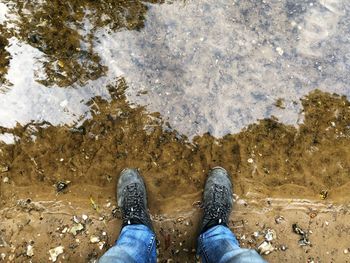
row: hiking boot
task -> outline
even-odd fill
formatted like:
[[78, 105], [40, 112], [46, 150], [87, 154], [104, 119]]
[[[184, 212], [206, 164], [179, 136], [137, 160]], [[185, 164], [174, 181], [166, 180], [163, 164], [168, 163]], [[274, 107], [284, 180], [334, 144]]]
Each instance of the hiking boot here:
[[229, 216], [233, 206], [232, 185], [229, 176], [227, 172], [224, 168], [220, 167], [215, 167], [210, 171], [205, 185], [203, 201], [204, 214], [202, 222], [201, 234], [207, 230], [217, 225], [221, 225], [228, 226], [228, 222]]
[[142, 224], [147, 226], [153, 230], [152, 223], [148, 212], [147, 205], [147, 201], [146, 190], [144, 182], [137, 169], [124, 169], [121, 173], [118, 181], [117, 190], [117, 201], [118, 205], [121, 209], [123, 222], [123, 227], [127, 225], [138, 224]]

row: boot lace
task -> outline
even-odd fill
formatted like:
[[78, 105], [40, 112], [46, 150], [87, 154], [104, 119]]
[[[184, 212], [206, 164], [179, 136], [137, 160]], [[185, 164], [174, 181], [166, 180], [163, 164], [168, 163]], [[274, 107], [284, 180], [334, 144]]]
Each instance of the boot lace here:
[[227, 221], [228, 213], [230, 210], [230, 205], [228, 201], [229, 197], [229, 192], [227, 188], [225, 186], [214, 184], [214, 188], [212, 197], [209, 202], [205, 205], [204, 209], [205, 213], [204, 218], [207, 220], [218, 220], [219, 225], [220, 224]]
[[123, 210], [124, 220], [126, 224], [131, 224], [131, 220], [137, 220], [141, 222], [145, 220], [144, 219], [148, 217], [147, 214], [146, 210], [144, 206], [144, 197], [143, 192], [139, 189], [139, 185], [135, 183], [127, 186], [124, 190], [126, 192], [125, 195]]

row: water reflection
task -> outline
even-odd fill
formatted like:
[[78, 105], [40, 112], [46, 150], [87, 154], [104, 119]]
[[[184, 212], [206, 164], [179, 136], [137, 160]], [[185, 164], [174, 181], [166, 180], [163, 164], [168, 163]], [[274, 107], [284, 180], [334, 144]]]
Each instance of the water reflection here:
[[[215, 137], [235, 132], [258, 119], [273, 115], [287, 123], [296, 124], [301, 121], [299, 98], [316, 88], [350, 96], [350, 78], [348, 72], [350, 68], [349, 16], [350, 4], [346, 1], [238, 1], [208, 0], [203, 2], [187, 1], [185, 5], [179, 3], [167, 4], [150, 8], [145, 28], [140, 33], [126, 31], [109, 34], [100, 33], [101, 44], [97, 49], [106, 64], [112, 69], [111, 61], [118, 60], [117, 67], [124, 71], [125, 76], [131, 87], [128, 91], [128, 98], [133, 102], [148, 106], [151, 111], [158, 111], [167, 118], [174, 128], [190, 136], [210, 131]], [[284, 100], [284, 110], [274, 106], [279, 99]], [[145, 94], [138, 96], [141, 89]]]
[[5, 35], [5, 32], [1, 24], [0, 25], [0, 92], [1, 90], [3, 85], [5, 85], [6, 81], [6, 76], [8, 69], [9, 61], [10, 57], [9, 54], [5, 48], [8, 44], [8, 41]]
[[[55, 84], [62, 87], [66, 87], [75, 83], [83, 85], [89, 80], [94, 80], [102, 76], [106, 69], [100, 62], [100, 58], [94, 51], [94, 31], [100, 27], [107, 26], [115, 31], [124, 28], [128, 30], [137, 30], [143, 27], [145, 14], [147, 10], [145, 3], [140, 1], [125, 1], [121, 0], [115, 1], [108, 0], [100, 1], [78, 0], [60, 1], [62, 0], [36, 1], [8, 0], [3, 2], [5, 2], [11, 16], [16, 18], [12, 23], [16, 26], [9, 31], [13, 36], [39, 50], [45, 55], [41, 61], [44, 65], [43, 77], [36, 79], [46, 86], [51, 86]], [[148, 2], [157, 2], [153, 0]]]
[[285, 123], [294, 124], [301, 123], [305, 117], [301, 113], [300, 98], [316, 88], [349, 96], [350, 43], [348, 38], [350, 21], [350, 3], [344, 0], [294, 1], [236, 1], [212, 0], [165, 3], [161, 5], [132, 1], [44, 1], [38, 2], [6, 1], [9, 14], [16, 17], [4, 19], [4, 12], [0, 12], [0, 22], [5, 24], [11, 35], [6, 51], [12, 56], [6, 77], [12, 85], [11, 89], [0, 96], [0, 126], [13, 127], [18, 123], [25, 124], [33, 120], [37, 122], [47, 121], [55, 125], [80, 123], [91, 116], [87, 102], [91, 98], [97, 96], [110, 99], [106, 86], [123, 75], [129, 86], [126, 94], [130, 103], [145, 105], [150, 112], [160, 112], [171, 127], [191, 138], [208, 131], [213, 135], [219, 137], [229, 133], [235, 133], [258, 119], [274, 116]]

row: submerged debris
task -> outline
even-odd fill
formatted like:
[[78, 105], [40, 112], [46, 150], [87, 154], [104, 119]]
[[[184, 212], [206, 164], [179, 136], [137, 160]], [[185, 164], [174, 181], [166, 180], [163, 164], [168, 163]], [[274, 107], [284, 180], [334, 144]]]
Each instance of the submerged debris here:
[[3, 183], [9, 183], [9, 178], [8, 177], [4, 177], [3, 179]]
[[292, 225], [293, 232], [301, 236], [301, 238], [298, 242], [300, 246], [304, 246], [311, 245], [311, 242], [309, 241], [307, 232], [306, 232], [302, 229], [301, 228], [301, 227], [297, 225], [299, 224], [296, 224], [296, 223]]
[[63, 246], [59, 246], [55, 248], [49, 250], [50, 258], [50, 259], [52, 262], [56, 262], [57, 259], [59, 255], [63, 254], [64, 250], [64, 247]]
[[5, 165], [4, 167], [4, 165], [0, 165], [0, 173], [4, 173], [9, 171], [9, 166]]

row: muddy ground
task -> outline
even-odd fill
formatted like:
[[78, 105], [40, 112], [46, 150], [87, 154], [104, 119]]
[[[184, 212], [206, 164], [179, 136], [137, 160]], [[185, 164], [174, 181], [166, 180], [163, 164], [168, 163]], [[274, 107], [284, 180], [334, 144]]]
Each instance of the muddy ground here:
[[[190, 142], [167, 125], [157, 113], [150, 114], [142, 107], [130, 107], [124, 96], [126, 83], [121, 79], [117, 84], [109, 87], [112, 101], [95, 98], [90, 102], [93, 118], [84, 122], [80, 127], [52, 126], [48, 123], [19, 125], [14, 129], [1, 128], [1, 132], [14, 134], [16, 142], [11, 145], [1, 144], [1, 252], [5, 261], [24, 262], [47, 262], [49, 258], [48, 249], [60, 246], [64, 246], [64, 253], [60, 255], [57, 262], [94, 262], [117, 238], [120, 228], [120, 214], [115, 206], [115, 185], [120, 171], [126, 167], [138, 167], [143, 174], [149, 194], [149, 207], [158, 233], [160, 262], [195, 262], [195, 239], [201, 212], [200, 202], [207, 171], [218, 164], [224, 167], [232, 174], [237, 201], [230, 226], [240, 239], [242, 246], [257, 248], [264, 239], [264, 231], [270, 228], [276, 231], [276, 237], [271, 242], [277, 250], [264, 257], [270, 262], [349, 262], [349, 210], [350, 132], [350, 104], [346, 97], [315, 91], [302, 99], [306, 121], [297, 128], [279, 123], [275, 118], [262, 120], [237, 134], [217, 139], [207, 134], [196, 138]], [[298, 223], [309, 235], [311, 245], [300, 247], [298, 243], [300, 236], [292, 232], [292, 223]], [[57, 193], [57, 182], [66, 182], [68, 187]], [[34, 247], [34, 254], [30, 258], [26, 252], [29, 243]], [[72, 226], [84, 226], [75, 236], [71, 231]], [[101, 240], [91, 245], [90, 237], [96, 235]], [[278, 225], [275, 220], [279, 215], [285, 218]], [[85, 220], [81, 219], [83, 214], [89, 217]], [[257, 230], [262, 232], [252, 236]]]

